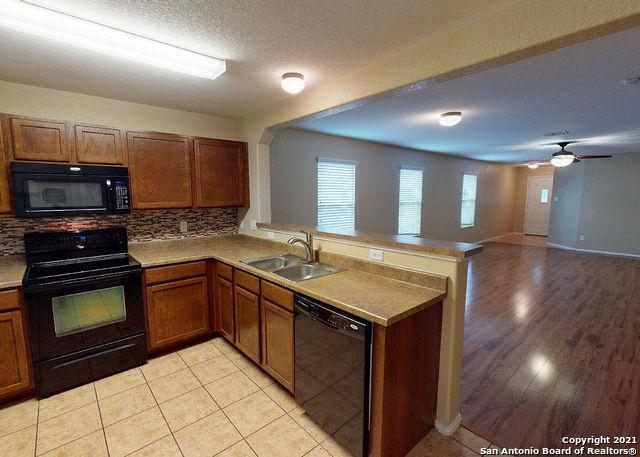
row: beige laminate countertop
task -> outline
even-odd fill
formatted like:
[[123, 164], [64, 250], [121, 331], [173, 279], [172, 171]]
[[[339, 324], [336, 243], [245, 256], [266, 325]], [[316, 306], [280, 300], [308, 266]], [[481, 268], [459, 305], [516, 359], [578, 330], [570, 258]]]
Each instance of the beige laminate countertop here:
[[244, 259], [265, 257], [285, 253], [277, 245], [244, 235], [217, 236], [168, 241], [157, 241], [141, 243], [130, 243], [129, 248], [130, 254], [139, 261], [144, 268], [183, 262], [210, 259], [216, 259], [290, 289], [304, 294], [366, 319], [382, 325], [390, 325], [443, 299], [445, 292], [399, 281], [382, 276], [354, 270], [347, 270], [333, 274], [301, 282], [292, 282], [272, 273], [265, 272], [240, 262]]
[[12, 255], [10, 256], [4, 256], [0, 257], [0, 289], [2, 289], [21, 286], [24, 273], [26, 269], [26, 261], [24, 256], [18, 255]]
[[258, 228], [265, 230], [292, 232], [306, 231], [317, 237], [322, 237], [330, 239], [343, 240], [388, 247], [428, 254], [464, 259], [482, 252], [483, 246], [478, 244], [431, 239], [407, 235], [398, 235], [369, 232], [357, 230], [336, 229], [318, 226], [314, 227], [306, 227], [290, 224], [268, 223], [257, 223]]

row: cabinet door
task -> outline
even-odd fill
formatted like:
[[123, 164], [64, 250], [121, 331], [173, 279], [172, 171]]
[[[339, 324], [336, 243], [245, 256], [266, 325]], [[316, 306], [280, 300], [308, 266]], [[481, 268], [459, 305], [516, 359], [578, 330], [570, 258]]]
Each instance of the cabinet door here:
[[116, 165], [125, 165], [125, 152], [124, 139], [121, 130], [112, 128], [100, 127], [88, 125], [75, 125], [75, 139], [77, 158], [78, 163], [86, 163]]
[[0, 213], [7, 213], [11, 211], [11, 198], [9, 181], [10, 181], [7, 156], [6, 151], [7, 144], [5, 144], [4, 130], [0, 124]]
[[237, 286], [235, 288], [235, 300], [236, 338], [235, 342], [237, 347], [256, 363], [260, 363], [260, 340], [259, 317], [259, 299], [257, 295]]
[[195, 156], [195, 167], [196, 207], [249, 206], [248, 195], [248, 180], [247, 147], [246, 143], [230, 141], [196, 138], [194, 142]]
[[0, 399], [6, 398], [25, 390], [29, 388], [31, 384], [29, 371], [30, 359], [27, 348], [21, 310], [0, 313]]
[[127, 132], [129, 166], [133, 208], [138, 209], [167, 208], [183, 208], [192, 206], [191, 168], [191, 159], [192, 143], [190, 138], [170, 134]]
[[294, 389], [294, 314], [268, 301], [263, 299], [261, 308], [262, 318], [262, 365], [264, 369], [288, 389], [293, 393]]
[[191, 279], [170, 282], [147, 287], [147, 312], [149, 335], [149, 350], [156, 350], [187, 341], [199, 336], [205, 335], [210, 332], [207, 286], [207, 277], [200, 277]]
[[62, 122], [46, 121], [15, 117], [11, 117], [10, 122], [13, 145], [13, 157], [18, 160], [49, 161], [69, 162], [71, 158], [72, 144], [73, 139], [70, 133], [70, 129], [67, 124]]
[[227, 338], [230, 342], [235, 343], [235, 322], [233, 286], [231, 282], [217, 275], [216, 278], [216, 287], [215, 285], [216, 295], [215, 305], [217, 311], [216, 315], [218, 328], [221, 334]]

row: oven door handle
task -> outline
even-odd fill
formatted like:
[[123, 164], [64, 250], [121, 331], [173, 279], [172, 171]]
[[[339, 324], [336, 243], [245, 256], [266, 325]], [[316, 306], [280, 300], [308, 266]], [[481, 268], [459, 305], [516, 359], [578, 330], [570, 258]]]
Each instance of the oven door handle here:
[[23, 286], [24, 293], [39, 293], [58, 290], [71, 287], [75, 288], [84, 286], [85, 285], [95, 285], [107, 281], [111, 281], [121, 279], [126, 279], [141, 275], [141, 270], [134, 270], [136, 271], [124, 272], [126, 273], [121, 272], [96, 276], [87, 277], [79, 279], [70, 279], [66, 280], [34, 285], [29, 285]]

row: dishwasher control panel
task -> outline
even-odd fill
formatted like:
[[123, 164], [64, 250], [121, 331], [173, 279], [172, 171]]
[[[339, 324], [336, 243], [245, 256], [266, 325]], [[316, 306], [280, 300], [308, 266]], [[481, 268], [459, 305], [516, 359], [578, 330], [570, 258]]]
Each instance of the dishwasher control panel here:
[[296, 307], [298, 311], [307, 314], [308, 316], [325, 324], [345, 332], [355, 333], [363, 335], [370, 323], [363, 321], [356, 317], [338, 310], [333, 309], [330, 306], [323, 303], [321, 304], [312, 299], [298, 294], [296, 297]]

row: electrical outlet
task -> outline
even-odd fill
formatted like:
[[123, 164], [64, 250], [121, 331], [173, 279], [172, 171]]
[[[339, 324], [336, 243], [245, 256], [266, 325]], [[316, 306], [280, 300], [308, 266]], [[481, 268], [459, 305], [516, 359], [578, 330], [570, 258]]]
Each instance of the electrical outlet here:
[[579, 240], [581, 241], [584, 241], [585, 240], [585, 236], [586, 235], [582, 234], [579, 236]]
[[274, 233], [272, 232], [267, 232], [267, 237], [268, 239], [272, 239], [272, 241], [275, 237]]
[[384, 258], [384, 251], [375, 249], [370, 249], [369, 252], [369, 256], [371, 260], [379, 261], [382, 262]]
[[257, 230], [257, 221], [255, 220], [251, 220], [250, 222], [250, 226], [251, 230]]
[[241, 221], [240, 225], [240, 229], [244, 229], [244, 221], [245, 220]]
[[183, 233], [187, 233], [188, 229], [187, 221], [180, 221], [179, 228], [180, 226], [180, 232]]

